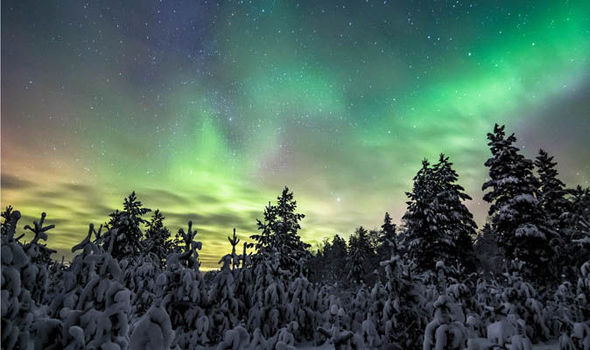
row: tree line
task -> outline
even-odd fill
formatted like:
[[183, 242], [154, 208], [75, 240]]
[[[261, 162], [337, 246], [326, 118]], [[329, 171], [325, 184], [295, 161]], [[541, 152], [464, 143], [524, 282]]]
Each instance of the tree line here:
[[506, 135], [504, 126], [495, 125], [493, 132], [487, 135], [492, 156], [484, 163], [489, 170], [489, 179], [483, 184], [484, 198], [490, 205], [486, 224], [479, 231], [464, 201], [471, 199], [458, 183], [458, 176], [447, 156], [441, 154], [437, 163], [431, 164], [425, 159], [415, 177], [412, 190], [406, 194], [408, 198], [406, 213], [402, 217], [402, 225], [398, 229], [387, 212], [381, 229], [368, 231], [361, 225], [347, 241], [338, 235], [324, 242], [312, 260], [313, 270], [320, 280], [368, 282], [376, 279], [374, 272], [378, 270], [379, 263], [395, 253], [413, 261], [419, 271], [434, 270], [438, 262], [459, 266], [467, 272], [482, 271], [499, 274], [506, 266], [519, 267], [526, 278], [553, 283], [561, 281], [564, 276], [572, 277], [580, 266], [590, 258], [590, 189], [581, 187], [569, 188], [559, 179], [555, 159], [542, 149], [534, 160], [528, 159], [518, 151], [514, 134]]
[[111, 213], [107, 222], [97, 227], [90, 223], [86, 237], [71, 249], [75, 256], [69, 264], [51, 259], [54, 251], [44, 244], [53, 225], [46, 225], [46, 214], [23, 229], [33, 235], [28, 243], [17, 231], [21, 213], [9, 206], [2, 212], [2, 347], [8, 349], [129, 349], [198, 349], [215, 347], [219, 349], [293, 349], [297, 343], [330, 344], [338, 349], [365, 349], [369, 348], [480, 349], [485, 345], [527, 349], [527, 344], [543, 341], [558, 341], [561, 349], [574, 349], [590, 343], [590, 188], [568, 188], [559, 180], [554, 159], [542, 149], [534, 161], [526, 158], [515, 145], [515, 135], [506, 135], [504, 126], [496, 125], [488, 137], [491, 156], [485, 163], [490, 175], [482, 187], [490, 207], [486, 224], [479, 230], [464, 202], [470, 198], [458, 183], [459, 177], [448, 157], [442, 154], [435, 164], [424, 160], [407, 195], [407, 209], [398, 228], [387, 212], [380, 229], [368, 230], [361, 226], [347, 240], [336, 234], [315, 251], [299, 235], [304, 214], [299, 213], [293, 193], [285, 186], [275, 203], [269, 203], [248, 242], [241, 242], [234, 231], [228, 238], [232, 250], [220, 259], [221, 269], [205, 274], [200, 273], [199, 251], [203, 248], [192, 222], [174, 234], [165, 226], [162, 211], [145, 208], [134, 192], [124, 199], [122, 209]]

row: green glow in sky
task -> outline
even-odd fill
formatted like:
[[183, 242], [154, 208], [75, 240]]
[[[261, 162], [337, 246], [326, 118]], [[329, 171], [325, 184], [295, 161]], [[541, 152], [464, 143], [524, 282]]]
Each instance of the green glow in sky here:
[[487, 211], [479, 190], [487, 175], [483, 163], [488, 156], [485, 135], [497, 121], [516, 133], [525, 154], [533, 157], [541, 146], [557, 156], [563, 181], [587, 186], [590, 178], [590, 115], [590, 3], [586, 1], [453, 2], [355, 2], [334, 4], [269, 1], [255, 4], [127, 2], [106, 7], [92, 3], [85, 7], [74, 1], [41, 4], [25, 1], [4, 1], [2, 7], [2, 206], [12, 204], [24, 214], [23, 226], [43, 211], [56, 226], [48, 242], [63, 255], [86, 234], [88, 222], [102, 223], [133, 189], [146, 206], [162, 210], [173, 233], [192, 218], [204, 243], [202, 262], [212, 268], [229, 247], [226, 237], [235, 225], [241, 239], [253, 234], [265, 205], [287, 184], [293, 191], [304, 214], [302, 237], [312, 244], [336, 233], [348, 236], [356, 226], [378, 227], [386, 210], [398, 221], [405, 209], [405, 193], [423, 158], [433, 159], [441, 152], [448, 154], [458, 169], [461, 183], [474, 199], [468, 204], [481, 224]]

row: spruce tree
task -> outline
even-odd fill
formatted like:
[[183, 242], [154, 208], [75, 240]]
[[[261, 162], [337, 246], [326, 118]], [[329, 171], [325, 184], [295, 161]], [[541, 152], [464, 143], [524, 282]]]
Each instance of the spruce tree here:
[[380, 259], [381, 260], [385, 260], [391, 257], [392, 254], [397, 253], [397, 248], [396, 225], [392, 221], [390, 214], [386, 211], [384, 218], [384, 222], [381, 226], [381, 233], [377, 249], [377, 253]]
[[348, 258], [348, 277], [353, 281], [357, 283], [369, 281], [368, 275], [371, 271], [371, 262], [374, 258], [374, 254], [368, 238], [368, 232], [364, 227], [360, 226], [353, 235], [351, 235], [349, 239]]
[[446, 234], [450, 236], [453, 242], [454, 251], [452, 254], [454, 259], [470, 270], [475, 268], [475, 257], [473, 247], [473, 240], [476, 235], [477, 226], [473, 220], [473, 216], [463, 202], [467, 200], [471, 200], [471, 197], [464, 192], [464, 188], [457, 183], [458, 175], [456, 171], [452, 168], [452, 164], [444, 154], [440, 154], [439, 162], [432, 168], [437, 185], [436, 196], [436, 200], [438, 204], [438, 225], [440, 230], [444, 230]]
[[410, 256], [416, 263], [419, 270], [425, 270], [434, 269], [437, 261], [442, 260], [448, 260], [454, 249], [452, 245], [453, 243], [450, 236], [445, 235], [444, 231], [439, 230], [437, 214], [436, 189], [434, 178], [433, 170], [428, 161], [424, 160], [421, 168], [413, 179], [414, 181], [412, 192], [405, 193], [409, 198], [407, 210], [402, 219], [405, 225], [405, 239], [407, 243], [407, 248]]
[[269, 203], [264, 212], [264, 221], [257, 220], [258, 228], [261, 233], [250, 236], [255, 242], [253, 245], [257, 251], [253, 258], [255, 264], [259, 263], [273, 255], [273, 249], [279, 254], [280, 268], [293, 273], [302, 271], [305, 261], [311, 256], [307, 249], [311, 246], [302, 242], [298, 233], [301, 227], [299, 222], [304, 218], [304, 214], [296, 213], [297, 204], [292, 193], [286, 186], [277, 200], [277, 205]]
[[410, 255], [414, 259], [421, 270], [434, 269], [436, 262], [441, 260], [448, 264], [460, 263], [467, 268], [473, 268], [475, 261], [472, 241], [476, 234], [476, 226], [472, 215], [462, 201], [471, 199], [460, 185], [456, 183], [458, 177], [447, 157], [441, 154], [439, 162], [432, 167], [425, 159], [422, 168], [414, 178], [414, 184], [412, 192], [406, 194], [410, 199], [406, 213], [403, 218], [406, 228], [405, 237]]
[[566, 197], [567, 191], [563, 182], [557, 178], [558, 173], [555, 168], [557, 163], [553, 161], [554, 157], [548, 155], [548, 153], [541, 149], [534, 163], [536, 167], [539, 178], [539, 203], [550, 221], [549, 224], [558, 229], [562, 227], [562, 221], [560, 218], [562, 214], [568, 212], [570, 208], [569, 202]]
[[501, 250], [498, 246], [498, 239], [490, 224], [486, 223], [478, 236], [474, 245], [474, 249], [478, 262], [479, 266], [483, 271], [495, 274], [500, 274], [503, 268], [502, 264], [503, 254]]
[[578, 186], [574, 189], [569, 191], [571, 195], [570, 202], [570, 210], [564, 214], [564, 228], [567, 244], [566, 248], [567, 264], [573, 267], [579, 267], [585, 262], [590, 260], [590, 188], [584, 188]]
[[137, 255], [142, 249], [141, 241], [143, 234], [140, 226], [148, 222], [141, 217], [152, 210], [143, 207], [142, 203], [137, 198], [134, 191], [124, 200], [122, 211], [117, 210], [109, 215], [111, 218], [107, 224], [108, 231], [104, 236], [104, 241], [103, 246], [105, 250], [111, 249], [112, 256], [118, 259]]
[[155, 210], [151, 219], [146, 225], [145, 237], [143, 244], [146, 253], [152, 253], [157, 257], [160, 263], [163, 263], [170, 252], [172, 247], [172, 243], [170, 240], [170, 233], [167, 227], [165, 227], [163, 221], [165, 218], [159, 210]]
[[491, 204], [489, 211], [491, 225], [499, 240], [498, 244], [504, 251], [506, 258], [511, 259], [517, 258], [524, 262], [529, 273], [536, 277], [546, 277], [552, 253], [549, 244], [552, 234], [541, 206], [538, 200], [539, 180], [533, 175], [533, 162], [521, 155], [515, 145], [516, 139], [513, 133], [506, 138], [504, 127], [496, 124], [493, 133], [488, 133], [489, 145], [493, 156], [485, 162], [485, 166], [489, 168], [489, 180], [484, 183], [481, 190], [488, 191], [483, 198]]

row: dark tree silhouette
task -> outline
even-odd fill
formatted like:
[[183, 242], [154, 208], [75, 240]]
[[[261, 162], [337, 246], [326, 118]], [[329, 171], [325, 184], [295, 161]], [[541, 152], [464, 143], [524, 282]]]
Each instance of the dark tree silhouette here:
[[145, 237], [142, 243], [146, 253], [153, 253], [162, 264], [172, 248], [172, 243], [170, 240], [170, 232], [166, 226], [165, 228], [163, 221], [165, 218], [159, 210], [155, 210], [151, 219], [146, 225]]
[[256, 251], [253, 257], [253, 262], [257, 264], [271, 256], [274, 250], [279, 254], [280, 267], [284, 270], [294, 273], [303, 272], [304, 264], [306, 260], [310, 257], [310, 253], [308, 252], [309, 244], [302, 242], [298, 233], [301, 227], [299, 222], [304, 218], [303, 214], [296, 213], [297, 204], [292, 193], [286, 186], [277, 200], [277, 205], [269, 203], [264, 212], [264, 221], [257, 220], [258, 228], [261, 233], [250, 236], [254, 241], [253, 245]]
[[141, 217], [152, 210], [143, 207], [142, 203], [138, 200], [134, 191], [124, 200], [122, 211], [117, 210], [109, 215], [111, 218], [107, 224], [108, 231], [105, 233], [103, 247], [107, 250], [111, 249], [112, 256], [118, 259], [135, 256], [139, 254], [142, 250], [141, 240], [143, 235], [141, 226], [148, 222]]
[[353, 235], [350, 236], [348, 244], [348, 278], [357, 283], [366, 282], [369, 280], [368, 276], [371, 271], [371, 262], [374, 257], [374, 252], [368, 238], [368, 232], [364, 227], [360, 226]]
[[566, 197], [568, 192], [563, 182], [557, 178], [558, 174], [556, 167], [557, 163], [553, 161], [554, 157], [548, 155], [548, 153], [541, 149], [534, 163], [536, 167], [539, 178], [539, 190], [538, 197], [539, 203], [549, 220], [549, 224], [558, 229], [563, 226], [562, 214], [570, 211], [570, 203]]
[[392, 219], [389, 213], [386, 211], [384, 218], [384, 222], [381, 226], [381, 235], [379, 241], [378, 250], [378, 254], [381, 260], [385, 260], [393, 254], [397, 253], [397, 246], [396, 225], [392, 223]]

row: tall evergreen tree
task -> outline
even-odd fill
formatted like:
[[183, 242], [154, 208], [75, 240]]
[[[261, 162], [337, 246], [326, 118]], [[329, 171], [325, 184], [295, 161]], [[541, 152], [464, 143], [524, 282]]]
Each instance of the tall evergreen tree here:
[[570, 202], [570, 210], [564, 214], [564, 227], [567, 245], [566, 250], [568, 258], [566, 261], [571, 266], [579, 267], [585, 262], [590, 260], [590, 188], [583, 188], [578, 185], [576, 189], [570, 190], [571, 197]]
[[397, 253], [397, 248], [396, 225], [392, 221], [390, 214], [386, 211], [384, 218], [384, 222], [381, 226], [381, 234], [378, 245], [377, 249], [377, 253], [381, 261], [390, 258], [393, 253]]
[[321, 247], [311, 261], [311, 269], [313, 273], [312, 277], [314, 281], [326, 283], [339, 282], [345, 280], [347, 271], [344, 267], [347, 263], [347, 244], [345, 240], [338, 235], [334, 235], [331, 241], [326, 238]]
[[172, 248], [172, 243], [170, 240], [170, 233], [167, 227], [165, 227], [163, 221], [165, 218], [159, 210], [155, 210], [151, 219], [146, 225], [145, 238], [143, 242], [144, 249], [148, 253], [153, 253], [158, 258], [161, 263], [165, 260]]
[[473, 216], [463, 202], [467, 200], [471, 200], [471, 197], [464, 192], [464, 188], [457, 183], [458, 175], [456, 171], [452, 168], [452, 164], [444, 154], [441, 153], [439, 161], [433, 168], [434, 176], [437, 183], [437, 191], [436, 200], [438, 204], [438, 221], [439, 229], [445, 230], [452, 240], [454, 249], [453, 257], [461, 263], [465, 267], [469, 269], [475, 269], [475, 256], [473, 248], [473, 240], [476, 235], [477, 226], [473, 219]]
[[351, 235], [349, 239], [348, 256], [348, 270], [349, 272], [348, 277], [353, 281], [358, 283], [363, 282], [367, 282], [369, 279], [369, 274], [371, 271], [371, 263], [374, 257], [374, 253], [369, 241], [368, 232], [364, 227], [360, 226], [353, 235]]
[[119, 259], [125, 257], [138, 255], [142, 248], [141, 241], [143, 234], [140, 227], [148, 222], [141, 217], [152, 210], [143, 207], [142, 203], [137, 198], [134, 191], [124, 200], [122, 211], [117, 210], [110, 214], [110, 219], [107, 225], [108, 231], [104, 236], [104, 241], [103, 245], [105, 250], [111, 249], [112, 256]]
[[570, 209], [569, 201], [566, 197], [567, 191], [563, 182], [557, 178], [558, 173], [555, 167], [557, 163], [553, 161], [554, 157], [548, 155], [548, 153], [541, 149], [534, 163], [537, 169], [539, 180], [539, 203], [544, 211], [552, 226], [559, 230], [562, 226], [563, 220], [559, 218]]
[[500, 274], [503, 268], [502, 264], [503, 258], [503, 254], [498, 246], [498, 240], [496, 234], [491, 228], [490, 224], [486, 223], [478, 236], [474, 245], [474, 249], [478, 262], [479, 267], [484, 271], [493, 273], [494, 274]]
[[421, 270], [434, 269], [436, 262], [440, 260], [450, 263], [459, 262], [467, 267], [473, 267], [475, 262], [472, 241], [476, 233], [476, 225], [470, 212], [462, 202], [470, 198], [456, 182], [458, 177], [447, 157], [441, 155], [438, 163], [431, 167], [427, 160], [423, 161], [423, 166], [414, 178], [414, 184], [412, 192], [407, 194], [410, 199], [406, 213], [403, 218], [406, 227], [405, 240], [409, 242], [408, 247], [410, 254]]
[[438, 260], [448, 260], [452, 251], [454, 251], [453, 244], [450, 236], [446, 235], [444, 231], [439, 231], [437, 212], [436, 191], [433, 170], [428, 161], [424, 160], [421, 168], [413, 179], [414, 181], [412, 192], [405, 193], [409, 198], [407, 210], [402, 219], [405, 225], [405, 239], [410, 257], [416, 262], [417, 266], [420, 270], [434, 269], [435, 265]]
[[513, 133], [506, 138], [504, 127], [496, 124], [493, 133], [488, 133], [489, 145], [493, 156], [485, 162], [485, 166], [489, 168], [489, 180], [485, 182], [482, 188], [485, 192], [484, 199], [491, 204], [489, 211], [492, 229], [496, 232], [500, 245], [508, 259], [517, 258], [525, 263], [528, 270], [535, 277], [546, 277], [548, 265], [552, 255], [549, 243], [551, 238], [552, 232], [548, 226], [546, 217], [538, 200], [538, 194], [539, 182], [533, 173], [533, 162], [521, 155], [515, 145], [516, 139]]
[[257, 220], [258, 228], [261, 233], [250, 236], [255, 242], [253, 245], [257, 251], [253, 258], [255, 264], [269, 258], [272, 254], [274, 249], [279, 253], [280, 267], [284, 270], [293, 272], [302, 271], [303, 265], [310, 255], [307, 249], [311, 246], [302, 242], [298, 233], [301, 227], [299, 222], [304, 218], [304, 214], [295, 213], [297, 205], [292, 192], [291, 193], [286, 186], [277, 200], [277, 205], [269, 203], [264, 212], [264, 221]]

